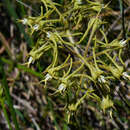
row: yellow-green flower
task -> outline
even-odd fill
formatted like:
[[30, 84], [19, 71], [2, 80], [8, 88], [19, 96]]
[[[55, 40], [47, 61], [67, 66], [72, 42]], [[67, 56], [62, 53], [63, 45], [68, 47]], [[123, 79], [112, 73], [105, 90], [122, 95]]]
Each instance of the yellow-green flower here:
[[104, 113], [106, 109], [112, 107], [113, 107], [114, 103], [113, 104], [112, 100], [110, 100], [108, 96], [107, 94], [106, 99], [104, 96], [101, 102], [101, 108], [103, 109]]

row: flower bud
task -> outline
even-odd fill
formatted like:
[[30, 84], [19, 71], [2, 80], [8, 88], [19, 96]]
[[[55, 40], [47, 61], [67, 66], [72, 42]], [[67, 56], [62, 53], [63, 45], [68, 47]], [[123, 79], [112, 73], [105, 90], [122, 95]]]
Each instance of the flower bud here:
[[105, 77], [101, 75], [98, 79], [99, 82], [102, 83], [106, 83]]
[[51, 36], [51, 35], [48, 31], [47, 33], [47, 37], [50, 38]]
[[22, 21], [23, 24], [25, 25], [28, 21], [25, 17]]
[[58, 88], [58, 90], [63, 91], [64, 92], [66, 88], [66, 84], [62, 83], [61, 83]]
[[34, 62], [34, 60], [32, 56], [30, 56], [28, 62], [28, 68], [32, 62], [33, 64]]
[[128, 72], [123, 72], [122, 75], [124, 79], [129, 79], [130, 81], [130, 76], [126, 73]]
[[124, 47], [126, 44], [127, 40], [122, 40], [118, 43], [120, 43], [120, 45]]
[[37, 24], [33, 26], [33, 29], [36, 31], [38, 31], [39, 27], [39, 25]]
[[45, 77], [45, 81], [47, 81], [51, 79], [52, 79], [52, 77], [48, 72]]

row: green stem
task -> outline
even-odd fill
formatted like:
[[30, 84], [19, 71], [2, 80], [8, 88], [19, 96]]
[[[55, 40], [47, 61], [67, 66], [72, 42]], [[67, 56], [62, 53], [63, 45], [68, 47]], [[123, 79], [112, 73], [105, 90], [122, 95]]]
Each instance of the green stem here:
[[1, 65], [2, 79], [2, 85], [5, 92], [5, 94], [7, 101], [9, 105], [9, 109], [12, 117], [13, 123], [14, 121], [15, 129], [18, 130], [19, 130], [19, 127], [16, 117], [15, 109], [13, 107], [13, 102], [11, 97], [10, 94], [7, 82], [6, 77], [2, 63]]
[[119, 70], [119, 67], [115, 61], [113, 60], [109, 54], [105, 53], [105, 54], [112, 62]]
[[125, 64], [122, 59], [121, 57], [122, 49], [120, 49], [119, 52], [119, 59], [123, 66], [124, 65], [125, 67]]
[[11, 126], [11, 124], [6, 110], [4, 103], [4, 99], [0, 99], [1, 104], [4, 114], [5, 117], [9, 127], [9, 130], [13, 130]]
[[123, 34], [123, 38], [126, 39], [125, 24], [125, 20], [124, 11], [124, 4], [123, 0], [119, 0], [120, 8], [121, 15], [122, 19], [122, 26]]

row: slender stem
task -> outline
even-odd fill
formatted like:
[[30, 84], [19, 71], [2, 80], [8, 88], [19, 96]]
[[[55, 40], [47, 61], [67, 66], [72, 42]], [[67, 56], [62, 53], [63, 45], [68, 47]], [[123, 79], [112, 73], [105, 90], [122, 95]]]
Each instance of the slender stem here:
[[[109, 49], [102, 51], [95, 54], [96, 56], [97, 57], [102, 55], [108, 52], [110, 52], [114, 50], [112, 49]], [[77, 61], [73, 62], [73, 65], [81, 64], [82, 61], [80, 60], [81, 61]], [[84, 60], [90, 61], [89, 60], [93, 59], [93, 56], [89, 56], [89, 57]], [[66, 67], [70, 65], [70, 63], [66, 64], [63, 66]], [[120, 48], [118, 47], [119, 48], [115, 48], [115, 50]], [[82, 58], [80, 57], [82, 56], [77, 56], [79, 57], [82, 59], [83, 57]]]
[[126, 66], [125, 65], [121, 57], [122, 49], [120, 49], [119, 52], [119, 59], [122, 64], [122, 65]]
[[38, 15], [40, 14], [34, 9], [30, 6], [20, 0], [16, 0], [16, 2], [20, 3], [22, 5], [27, 8], [28, 8]]
[[84, 67], [84, 63], [83, 62], [79, 68], [78, 68], [65, 79], [68, 79], [74, 75]]
[[94, 81], [89, 75], [83, 74], [75, 74], [74, 77], [85, 77], [89, 79], [94, 82]]
[[7, 52], [11, 59], [12, 59], [12, 55], [13, 55], [11, 51], [11, 49], [8, 42], [5, 38], [3, 34], [0, 32], [0, 40], [2, 41], [3, 45], [5, 48]]
[[67, 72], [64, 76], [65, 77], [70, 73], [72, 66], [72, 57], [70, 60], [70, 66]]
[[6, 110], [4, 103], [4, 99], [0, 99], [1, 104], [4, 114], [5, 117], [9, 127], [9, 130], [13, 130], [11, 126], [11, 124]]
[[121, 15], [122, 19], [122, 25], [123, 35], [124, 41], [126, 38], [125, 25], [125, 21], [124, 10], [124, 4], [123, 0], [119, 0], [120, 8]]
[[96, 46], [96, 42], [95, 40], [95, 44], [92, 50], [93, 52], [94, 63], [97, 70], [98, 68], [99, 70], [96, 60], [95, 50]]
[[7, 82], [6, 77], [3, 66], [1, 63], [1, 71], [3, 76], [2, 77], [2, 85], [4, 89], [6, 98], [9, 105], [10, 112], [12, 116], [12, 117], [15, 127], [16, 130], [19, 130], [19, 126], [16, 118], [16, 114], [14, 109], [13, 106], [13, 102], [11, 97], [10, 94]]
[[119, 66], [117, 64], [108, 53], [105, 53], [107, 57], [111, 60], [114, 65], [119, 69]]
[[88, 42], [85, 49], [84, 56], [85, 58], [87, 56], [88, 50], [91, 42], [94, 34], [98, 26], [98, 17], [101, 11], [102, 10], [100, 10], [97, 15], [94, 21], [91, 34], [90, 35]]

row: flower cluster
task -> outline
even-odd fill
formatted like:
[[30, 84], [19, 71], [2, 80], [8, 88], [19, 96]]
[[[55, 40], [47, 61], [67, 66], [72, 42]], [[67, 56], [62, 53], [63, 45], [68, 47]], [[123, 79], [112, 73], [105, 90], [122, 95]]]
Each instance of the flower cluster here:
[[[126, 45], [128, 40], [115, 39], [109, 42], [101, 26], [104, 22], [100, 19], [99, 15], [103, 9], [107, 10], [107, 6], [103, 5], [99, 2], [93, 2], [86, 0], [85, 4], [82, 4], [82, 0], [73, 0], [71, 4], [64, 6], [61, 12], [58, 10], [57, 5], [60, 9], [60, 5], [52, 1], [44, 0], [46, 1], [42, 1], [47, 11], [43, 15], [43, 10], [41, 7], [41, 15], [37, 17], [29, 17], [19, 21], [28, 26], [31, 35], [36, 32], [38, 35], [36, 44], [30, 52], [29, 57], [28, 65], [43, 58], [44, 54], [49, 51], [50, 55], [47, 59], [50, 63], [44, 71], [47, 73], [42, 81], [46, 84], [47, 88], [51, 88], [53, 86], [55, 91], [61, 94], [65, 94], [72, 90], [73, 95], [79, 95], [76, 97], [80, 97], [79, 102], [75, 104], [69, 105], [69, 110], [76, 110], [81, 102], [86, 97], [92, 98], [101, 104], [101, 107], [104, 111], [108, 108], [113, 106], [113, 102], [107, 97], [102, 97], [94, 92], [96, 86], [101, 86], [98, 87], [99, 91], [104, 91], [104, 89], [109, 88], [104, 92], [107, 96], [111, 90], [110, 82], [114, 82], [122, 77], [125, 79], [130, 79], [130, 76], [124, 70], [124, 65], [123, 61], [121, 57], [121, 52]], [[101, 33], [105, 40], [105, 42], [101, 41], [101, 37], [97, 39], [97, 32]], [[83, 21], [85, 18], [88, 22], [87, 29], [81, 29], [85, 27], [84, 26]], [[94, 89], [90, 92], [90, 86]], [[83, 89], [85, 89], [85, 94], [84, 96]], [[82, 44], [86, 41], [86, 45]], [[115, 57], [112, 53], [116, 53]], [[69, 9], [71, 11], [66, 11]], [[88, 41], [85, 40], [88, 38]]]

